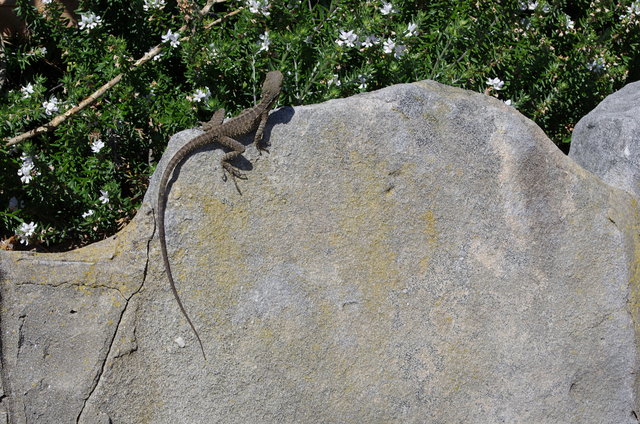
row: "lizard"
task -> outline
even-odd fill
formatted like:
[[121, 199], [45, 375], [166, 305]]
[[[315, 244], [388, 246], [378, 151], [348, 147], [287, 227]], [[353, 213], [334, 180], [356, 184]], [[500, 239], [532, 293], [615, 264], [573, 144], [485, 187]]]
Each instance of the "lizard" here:
[[205, 361], [206, 357], [202, 341], [181, 300], [174, 281], [168, 256], [165, 229], [165, 215], [169, 180], [175, 168], [195, 150], [206, 145], [216, 143], [229, 150], [222, 158], [220, 162], [224, 172], [230, 175], [237, 187], [236, 178], [246, 179], [245, 175], [230, 162], [245, 152], [245, 146], [236, 139], [240, 136], [248, 134], [255, 130], [254, 143], [259, 150], [266, 150], [263, 144], [263, 132], [268, 118], [269, 112], [273, 107], [280, 93], [283, 77], [281, 72], [276, 70], [267, 73], [262, 88], [262, 93], [260, 102], [254, 106], [241, 112], [236, 116], [224, 121], [224, 109], [220, 109], [214, 113], [210, 121], [204, 124], [202, 128], [205, 132], [189, 141], [176, 152], [169, 160], [162, 174], [159, 185], [157, 201], [157, 216], [158, 235], [164, 267], [173, 295], [182, 313], [196, 337]]

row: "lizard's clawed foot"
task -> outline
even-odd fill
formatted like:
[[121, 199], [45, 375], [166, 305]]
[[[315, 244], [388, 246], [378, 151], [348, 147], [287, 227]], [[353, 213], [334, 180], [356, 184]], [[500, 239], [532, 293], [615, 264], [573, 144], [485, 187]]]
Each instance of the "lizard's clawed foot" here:
[[242, 193], [238, 185], [237, 180], [238, 179], [246, 180], [247, 178], [245, 174], [241, 173], [238, 169], [227, 163], [223, 163], [224, 172], [223, 177], [223, 181], [227, 182], [227, 174], [229, 174], [233, 182], [235, 187], [239, 194], [243, 194]]
[[246, 175], [240, 171], [235, 167], [227, 162], [223, 162], [224, 175], [223, 177], [226, 182], [227, 176], [228, 173], [234, 181], [237, 177], [239, 179], [246, 180], [247, 179]]

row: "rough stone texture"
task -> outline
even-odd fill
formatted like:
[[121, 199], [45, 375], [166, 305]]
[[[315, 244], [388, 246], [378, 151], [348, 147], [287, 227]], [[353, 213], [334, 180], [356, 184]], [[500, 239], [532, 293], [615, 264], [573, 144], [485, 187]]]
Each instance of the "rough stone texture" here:
[[569, 156], [586, 169], [600, 177], [609, 184], [627, 191], [640, 197], [640, 82], [635, 82], [610, 95], [593, 110], [579, 121], [574, 130]]
[[[15, 423], [92, 423], [637, 423], [637, 323], [640, 307], [640, 218], [635, 197], [609, 186], [558, 151], [537, 126], [498, 100], [431, 82], [419, 82], [312, 106], [280, 109], [271, 115], [267, 132], [272, 145], [269, 154], [258, 155], [252, 147], [246, 153], [248, 181], [239, 181], [242, 195], [221, 178], [219, 149], [202, 149], [185, 162], [172, 184], [167, 213], [169, 250], [179, 291], [202, 337], [209, 361], [204, 363], [196, 342], [169, 291], [152, 222], [159, 171], [155, 174], [138, 217], [115, 238], [78, 251], [57, 255], [2, 253], [2, 404]], [[198, 131], [177, 133], [157, 169], [161, 172], [169, 156]]]

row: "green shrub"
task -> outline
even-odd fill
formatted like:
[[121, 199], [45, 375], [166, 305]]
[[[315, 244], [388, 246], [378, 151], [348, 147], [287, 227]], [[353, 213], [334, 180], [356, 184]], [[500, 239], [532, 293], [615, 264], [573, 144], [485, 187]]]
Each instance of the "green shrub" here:
[[[120, 73], [124, 77], [96, 101], [49, 131], [13, 145], [0, 147], [0, 203], [5, 209], [0, 214], [0, 238], [15, 248], [68, 249], [107, 237], [129, 221], [140, 204], [150, 176], [171, 135], [208, 119], [213, 111], [223, 106], [231, 115], [253, 104], [259, 94], [261, 81], [267, 70], [280, 69], [286, 75], [280, 104], [295, 105], [312, 103], [405, 82], [428, 79], [485, 93], [505, 100], [539, 124], [560, 147], [566, 150], [574, 124], [608, 94], [639, 77], [640, 1], [441, 1], [259, 0], [219, 2], [202, 18], [197, 11], [205, 2], [157, 0], [105, 0], [80, 3], [77, 26], [63, 18], [61, 6], [54, 0], [38, 12], [25, 0], [19, 0], [16, 12], [26, 23], [30, 33], [3, 42], [8, 77], [0, 94], [0, 134], [5, 140], [44, 124], [73, 107]], [[162, 42], [162, 54], [138, 67], [134, 61]]]

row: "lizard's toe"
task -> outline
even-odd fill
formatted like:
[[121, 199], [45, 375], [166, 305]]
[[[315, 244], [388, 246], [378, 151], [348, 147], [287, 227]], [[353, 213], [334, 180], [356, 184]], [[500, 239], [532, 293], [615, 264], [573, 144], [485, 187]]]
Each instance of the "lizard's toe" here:
[[234, 180], [236, 178], [245, 180], [247, 179], [246, 175], [231, 165], [226, 163], [224, 163], [225, 176], [225, 180], [226, 180], [226, 176], [227, 172]]

